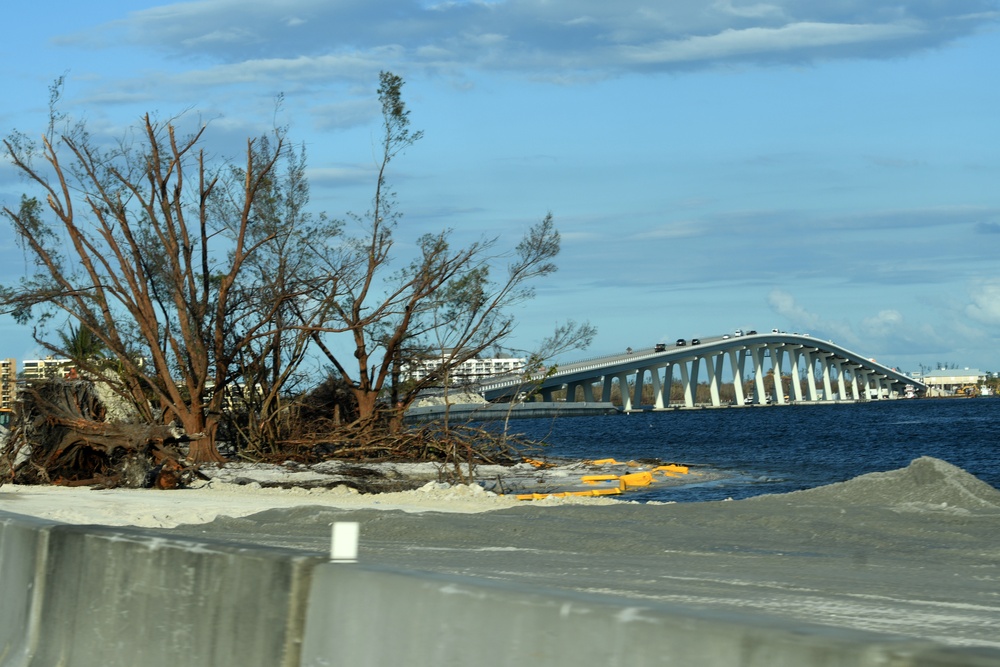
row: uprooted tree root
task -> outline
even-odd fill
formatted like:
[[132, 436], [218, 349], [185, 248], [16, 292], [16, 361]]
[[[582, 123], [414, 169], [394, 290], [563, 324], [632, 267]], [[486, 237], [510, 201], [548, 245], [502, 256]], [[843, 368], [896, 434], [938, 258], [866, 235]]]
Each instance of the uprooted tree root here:
[[77, 486], [174, 488], [185, 485], [198, 471], [183, 464], [183, 455], [178, 446], [189, 439], [177, 425], [121, 424], [105, 422], [106, 413], [90, 381], [49, 380], [34, 383], [19, 394], [19, 410], [15, 414], [5, 446], [0, 454], [0, 476], [20, 484], [51, 484]]

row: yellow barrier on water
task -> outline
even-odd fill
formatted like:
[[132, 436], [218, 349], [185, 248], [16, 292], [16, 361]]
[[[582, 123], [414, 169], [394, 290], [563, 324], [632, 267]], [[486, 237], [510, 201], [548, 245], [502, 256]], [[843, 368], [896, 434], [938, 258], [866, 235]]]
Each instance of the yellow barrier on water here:
[[588, 461], [584, 461], [584, 463], [595, 465], [613, 465], [619, 463], [613, 458], [607, 458], [605, 459], [594, 460]]
[[581, 481], [588, 484], [591, 484], [603, 481], [608, 481], [620, 479], [618, 475], [610, 474], [605, 475], [587, 475], [581, 476]]
[[515, 497], [519, 500], [541, 500], [552, 497], [560, 498], [574, 496], [582, 497], [612, 495], [616, 495], [621, 493], [620, 488], [609, 488], [605, 489], [595, 489], [583, 491], [572, 491], [544, 494], [546, 493], [519, 494]]
[[674, 464], [668, 464], [670, 465], [659, 466], [653, 469], [654, 473], [659, 473], [667, 477], [671, 477], [675, 478], [680, 476], [688, 474], [688, 467]]
[[653, 469], [654, 471], [658, 471], [666, 473], [674, 473], [687, 474], [689, 470], [688, 466], [684, 466], [675, 464], [669, 464], [667, 465], [659, 466]]
[[649, 486], [653, 481], [653, 477], [651, 472], [639, 472], [620, 476], [619, 481], [620, 485], [619, 488], [624, 491], [631, 487]]

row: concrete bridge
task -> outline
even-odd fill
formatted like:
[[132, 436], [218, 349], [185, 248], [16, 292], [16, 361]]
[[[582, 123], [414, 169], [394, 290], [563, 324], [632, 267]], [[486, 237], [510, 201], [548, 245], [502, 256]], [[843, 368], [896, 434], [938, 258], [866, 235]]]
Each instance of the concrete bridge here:
[[[683, 407], [696, 407], [696, 390], [701, 377], [707, 381], [713, 407], [723, 406], [720, 390], [724, 377], [732, 378], [736, 405], [801, 402], [860, 401], [876, 398], [895, 398], [925, 391], [925, 385], [898, 371], [830, 342], [804, 335], [773, 331], [764, 335], [753, 332], [684, 341], [561, 365], [548, 377], [531, 382], [520, 376], [497, 377], [480, 384], [480, 392], [489, 401], [508, 400], [536, 386], [542, 401], [552, 402], [556, 391], [566, 389], [566, 402], [609, 402], [614, 381], [621, 387], [623, 409], [629, 411], [640, 406], [644, 385], [651, 384], [654, 397], [654, 409], [670, 408], [670, 387], [678, 376], [684, 392]], [[776, 379], [789, 375], [792, 380], [787, 392], [781, 381], [764, 383], [769, 372]], [[752, 389], [743, 388], [750, 380]]]

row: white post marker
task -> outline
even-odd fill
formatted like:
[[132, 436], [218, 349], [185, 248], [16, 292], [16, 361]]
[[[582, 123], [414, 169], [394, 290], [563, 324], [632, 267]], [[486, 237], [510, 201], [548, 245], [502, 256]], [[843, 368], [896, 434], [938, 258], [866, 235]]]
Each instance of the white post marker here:
[[331, 549], [331, 561], [341, 563], [352, 563], [357, 562], [359, 535], [359, 522], [334, 522], [332, 526]]

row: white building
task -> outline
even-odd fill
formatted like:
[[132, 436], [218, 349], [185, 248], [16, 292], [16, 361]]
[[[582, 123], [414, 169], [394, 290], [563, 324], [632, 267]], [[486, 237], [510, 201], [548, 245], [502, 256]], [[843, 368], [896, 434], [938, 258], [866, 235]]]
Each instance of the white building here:
[[[525, 358], [509, 358], [505, 357], [483, 358], [479, 357], [467, 360], [456, 366], [449, 371], [450, 384], [455, 385], [465, 384], [491, 377], [514, 374], [521, 372], [525, 365]], [[427, 359], [416, 362], [404, 368], [404, 378], [408, 380], [420, 380], [439, 369], [448, 357], [443, 356], [437, 358]]]

